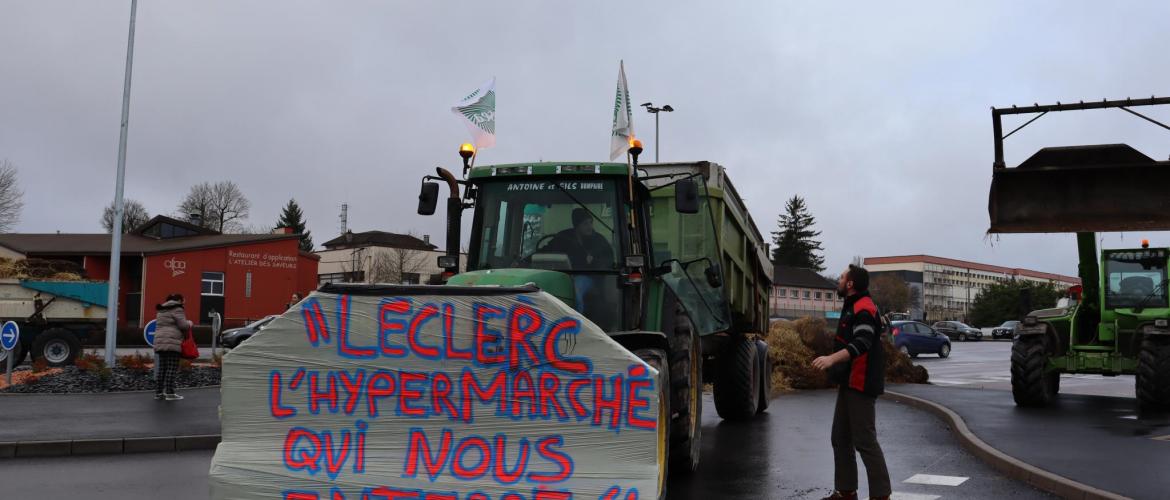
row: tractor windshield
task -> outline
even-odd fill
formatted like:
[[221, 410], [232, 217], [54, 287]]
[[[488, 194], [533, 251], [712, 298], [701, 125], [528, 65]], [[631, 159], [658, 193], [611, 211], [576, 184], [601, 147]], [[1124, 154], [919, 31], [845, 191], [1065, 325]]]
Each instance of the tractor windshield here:
[[1167, 307], [1166, 281], [1167, 277], [1167, 254], [1165, 250], [1136, 250], [1108, 254], [1105, 263], [1106, 309], [1143, 307], [1148, 308]]
[[488, 269], [518, 267], [548, 269], [560, 271], [617, 271], [617, 250], [615, 229], [617, 225], [617, 191], [612, 180], [569, 180], [547, 181], [516, 180], [484, 183], [478, 204], [482, 215], [478, 251], [474, 264], [477, 269]]

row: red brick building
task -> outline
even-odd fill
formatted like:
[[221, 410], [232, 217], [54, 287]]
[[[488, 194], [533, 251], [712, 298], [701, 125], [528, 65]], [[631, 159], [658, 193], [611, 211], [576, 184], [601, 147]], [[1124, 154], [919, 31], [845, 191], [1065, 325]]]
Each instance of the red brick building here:
[[[139, 328], [154, 317], [154, 306], [174, 292], [184, 295], [188, 317], [202, 324], [208, 324], [207, 313], [213, 309], [223, 314], [225, 326], [239, 325], [272, 314], [283, 312], [293, 292], [304, 295], [316, 288], [318, 256], [299, 250], [299, 236], [294, 234], [223, 234], [169, 217], [159, 216], [123, 236], [120, 279], [119, 328]], [[81, 266], [85, 279], [109, 280], [111, 235], [107, 234], [2, 234], [0, 238], [0, 257], [53, 259], [71, 261]]]

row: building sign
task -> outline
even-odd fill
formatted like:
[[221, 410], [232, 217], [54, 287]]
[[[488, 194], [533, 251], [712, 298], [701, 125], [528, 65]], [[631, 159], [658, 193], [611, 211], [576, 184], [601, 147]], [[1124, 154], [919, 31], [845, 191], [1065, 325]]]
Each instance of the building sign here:
[[210, 469], [213, 499], [356, 500], [416, 499], [479, 500], [654, 499], [659, 489], [657, 372], [570, 308], [544, 292], [484, 296], [416, 295], [399, 296], [339, 295], [315, 292], [223, 359], [222, 436]]
[[288, 269], [295, 270], [297, 267], [297, 256], [262, 252], [244, 252], [228, 249], [228, 264], [233, 265], [249, 267]]
[[176, 277], [185, 273], [187, 265], [186, 261], [177, 259], [177, 257], [172, 257], [172, 258], [164, 262], [164, 268], [172, 272], [172, 277]]

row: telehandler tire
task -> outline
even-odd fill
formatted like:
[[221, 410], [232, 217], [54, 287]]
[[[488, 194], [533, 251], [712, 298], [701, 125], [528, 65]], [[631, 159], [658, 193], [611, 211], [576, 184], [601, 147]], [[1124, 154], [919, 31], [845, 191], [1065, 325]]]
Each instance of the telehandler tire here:
[[758, 351], [754, 342], [742, 335], [735, 335], [730, 338], [717, 364], [718, 371], [714, 387], [714, 399], [717, 412], [722, 419], [729, 420], [744, 420], [755, 416], [758, 408], [760, 375], [759, 374]]
[[1013, 397], [1018, 406], [1031, 407], [1041, 407], [1049, 405], [1055, 396], [1059, 382], [1059, 372], [1046, 372], [1049, 357], [1043, 338], [1022, 338], [1013, 343], [1011, 361], [1011, 376]]
[[1145, 338], [1142, 343], [1139, 353], [1137, 371], [1135, 379], [1136, 391], [1140, 411], [1157, 411], [1170, 409], [1170, 339], [1154, 338]]

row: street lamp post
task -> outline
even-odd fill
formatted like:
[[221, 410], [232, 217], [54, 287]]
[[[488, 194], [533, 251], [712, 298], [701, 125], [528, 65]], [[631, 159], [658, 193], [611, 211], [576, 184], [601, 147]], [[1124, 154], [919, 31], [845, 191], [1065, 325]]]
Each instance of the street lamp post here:
[[655, 115], [655, 162], [659, 163], [659, 116], [660, 112], [672, 112], [675, 110], [669, 105], [665, 105], [661, 107], [655, 107], [649, 102], [641, 104], [641, 106], [645, 107], [648, 112]]
[[120, 263], [123, 215], [124, 211], [123, 199], [129, 106], [137, 0], [131, 0], [130, 20], [124, 81], [124, 87], [117, 166], [116, 187], [111, 237], [110, 272], [108, 287], [105, 351], [105, 361], [107, 366], [113, 367], [115, 363], [119, 293]]

